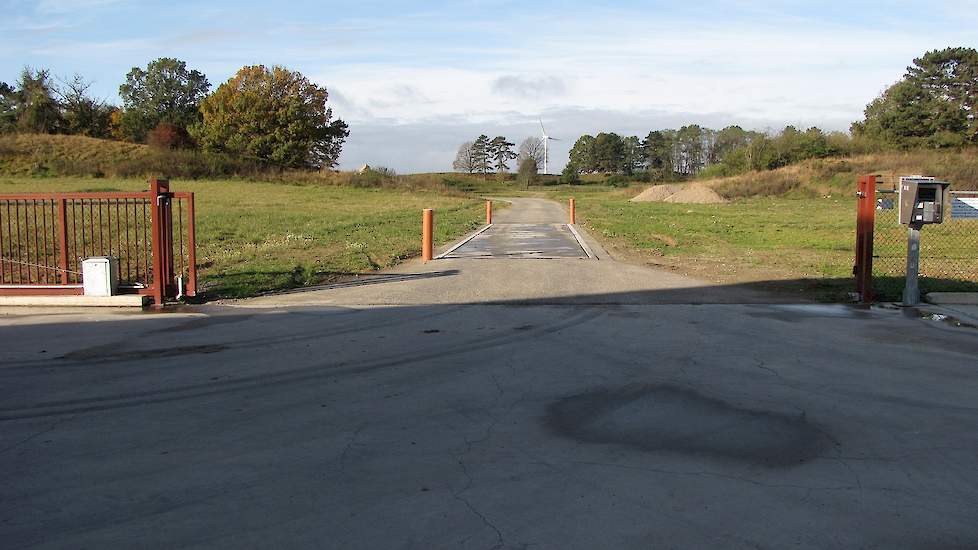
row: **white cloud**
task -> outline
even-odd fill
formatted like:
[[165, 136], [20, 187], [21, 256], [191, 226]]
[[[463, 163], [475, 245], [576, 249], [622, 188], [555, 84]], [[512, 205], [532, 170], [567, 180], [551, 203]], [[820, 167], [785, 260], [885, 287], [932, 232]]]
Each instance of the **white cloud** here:
[[[959, 39], [950, 32], [941, 36], [836, 26], [804, 24], [789, 28], [776, 25], [675, 27], [667, 23], [655, 26], [605, 21], [594, 30], [560, 29], [520, 46], [534, 55], [502, 56], [495, 61], [463, 67], [410, 66], [382, 63], [335, 66], [319, 80], [338, 87], [359, 106], [350, 115], [353, 133], [343, 163], [375, 162], [370, 155], [389, 154], [384, 135], [396, 135], [399, 143], [412, 143], [388, 161], [400, 170], [448, 169], [457, 144], [480, 133], [502, 133], [515, 140], [534, 134], [534, 120], [542, 112], [552, 133], [570, 141], [556, 146], [553, 154], [558, 168], [577, 135], [606, 130], [641, 135], [653, 128], [675, 127], [692, 122], [717, 127], [732, 123], [759, 130], [793, 124], [843, 131], [860, 116], [866, 103], [901, 76], [908, 62], [923, 52]], [[392, 83], [412, 88], [429, 100], [425, 103], [389, 101]], [[426, 135], [424, 152], [439, 151], [438, 163], [421, 165], [419, 138]], [[395, 122], [385, 134], [374, 130], [377, 120]], [[552, 80], [522, 75], [560, 75]], [[595, 36], [617, 23], [616, 32]], [[534, 93], [550, 86], [559, 93]]]
[[59, 14], [83, 11], [121, 2], [123, 0], [40, 0], [37, 4], [37, 12], [45, 14]]
[[515, 75], [504, 75], [493, 80], [491, 84], [491, 90], [495, 93], [502, 95], [525, 99], [553, 99], [564, 95], [567, 90], [566, 82], [559, 77], [551, 76], [538, 77]]
[[[69, 33], [31, 33], [26, 22], [0, 24], [20, 27], [20, 33], [0, 33], [0, 61], [13, 68], [29, 62], [67, 73], [77, 71], [104, 83], [105, 94], [113, 91], [128, 68], [165, 54], [176, 56], [205, 71], [216, 86], [245, 63], [281, 64], [301, 71], [329, 89], [335, 115], [350, 123], [352, 133], [343, 164], [389, 164], [402, 171], [448, 168], [457, 144], [480, 133], [505, 134], [514, 141], [535, 133], [536, 118], [542, 114], [552, 134], [571, 141], [583, 133], [607, 130], [629, 135], [690, 122], [716, 126], [733, 122], [759, 129], [793, 123], [841, 130], [860, 116], [866, 103], [901, 76], [907, 64], [925, 51], [950, 45], [975, 45], [973, 0], [945, 0], [930, 8], [904, 0], [847, 5], [839, 0], [830, 0], [816, 8], [801, 2], [760, 3], [747, 1], [660, 4], [629, 10], [591, 3], [555, 10], [531, 7], [505, 11], [486, 2], [463, 2], [428, 12], [386, 4], [371, 14], [370, 4], [334, 5], [297, 17], [278, 7], [246, 2], [248, 9], [231, 9], [226, 5], [177, 2], [156, 19], [145, 17], [131, 24], [96, 29], [81, 16], [116, 0], [42, 0], [28, 9], [37, 21], [67, 20], [78, 27]], [[41, 11], [68, 15], [40, 17]]]

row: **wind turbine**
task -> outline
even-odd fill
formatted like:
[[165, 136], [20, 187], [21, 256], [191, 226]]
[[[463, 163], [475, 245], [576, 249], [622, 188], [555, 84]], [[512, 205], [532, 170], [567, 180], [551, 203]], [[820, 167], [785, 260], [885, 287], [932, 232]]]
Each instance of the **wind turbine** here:
[[559, 141], [559, 139], [548, 136], [542, 122], [542, 117], [539, 120], [542, 132], [541, 138], [544, 143], [544, 174], [549, 174], [549, 149], [548, 142], [552, 140], [555, 141]]

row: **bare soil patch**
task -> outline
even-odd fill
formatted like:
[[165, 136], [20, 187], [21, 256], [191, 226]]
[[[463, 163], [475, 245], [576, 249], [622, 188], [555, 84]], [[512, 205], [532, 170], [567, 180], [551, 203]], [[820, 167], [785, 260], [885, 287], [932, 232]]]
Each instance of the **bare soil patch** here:
[[694, 183], [687, 186], [680, 191], [665, 199], [664, 202], [674, 203], [695, 204], [713, 204], [726, 203], [727, 201], [711, 188], [698, 183]]
[[661, 202], [691, 204], [716, 204], [728, 202], [711, 188], [700, 183], [684, 184], [668, 184], [652, 186], [630, 200], [634, 202]]
[[682, 189], [682, 185], [678, 184], [663, 184], [650, 187], [630, 200], [632, 202], [660, 202], [677, 193]]

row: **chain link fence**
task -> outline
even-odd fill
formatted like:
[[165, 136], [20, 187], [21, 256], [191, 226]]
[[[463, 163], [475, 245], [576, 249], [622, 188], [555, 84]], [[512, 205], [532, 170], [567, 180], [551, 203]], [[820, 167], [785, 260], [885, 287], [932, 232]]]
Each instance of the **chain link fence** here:
[[[952, 210], [950, 219], [945, 218], [944, 223], [925, 225], [921, 231], [920, 248], [920, 278], [919, 283], [922, 295], [931, 292], [978, 292], [978, 218], [968, 216], [978, 216], [978, 191], [952, 191]], [[877, 188], [877, 202], [875, 220], [873, 250], [873, 287], [878, 300], [899, 300], [905, 283], [908, 237], [908, 227], [899, 224], [898, 215], [899, 196], [894, 188]]]

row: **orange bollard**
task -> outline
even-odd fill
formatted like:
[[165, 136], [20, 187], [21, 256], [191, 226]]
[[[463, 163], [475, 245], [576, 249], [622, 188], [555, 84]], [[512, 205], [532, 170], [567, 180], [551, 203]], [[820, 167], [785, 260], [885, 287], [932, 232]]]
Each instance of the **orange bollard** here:
[[486, 203], [486, 225], [490, 225], [492, 222], [492, 201], [487, 200]]
[[433, 218], [433, 209], [423, 209], [422, 230], [422, 260], [426, 262], [433, 260], [433, 227], [434, 223]]
[[575, 224], [575, 199], [570, 197], [569, 202], [569, 222], [571, 225]]

